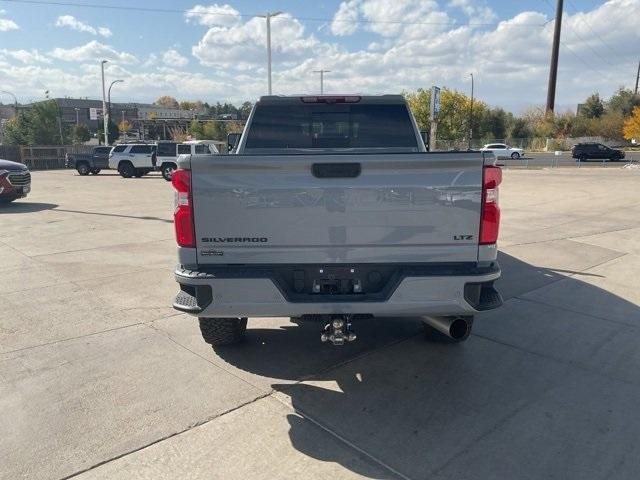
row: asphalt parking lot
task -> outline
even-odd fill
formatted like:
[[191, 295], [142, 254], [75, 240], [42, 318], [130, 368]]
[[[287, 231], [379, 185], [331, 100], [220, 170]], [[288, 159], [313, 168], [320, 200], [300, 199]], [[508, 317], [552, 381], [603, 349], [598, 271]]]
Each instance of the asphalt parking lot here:
[[366, 321], [357, 326], [359, 341], [337, 348], [319, 343], [320, 324], [295, 324], [284, 318], [250, 320], [247, 340], [242, 346], [212, 349], [202, 341], [195, 320], [170, 308], [176, 289], [172, 275], [175, 253], [171, 217], [173, 197], [171, 186], [156, 175], [127, 180], [108, 172], [82, 178], [72, 171], [34, 172], [31, 197], [0, 210], [0, 478], [59, 479], [201, 478], [248, 479], [300, 478], [447, 479], [631, 479], [640, 471], [640, 281], [640, 171], [617, 168], [506, 169], [501, 190], [502, 218], [500, 256], [504, 274], [498, 286], [507, 301], [501, 309], [476, 316], [473, 336], [464, 344], [453, 346], [424, 340], [419, 319]]

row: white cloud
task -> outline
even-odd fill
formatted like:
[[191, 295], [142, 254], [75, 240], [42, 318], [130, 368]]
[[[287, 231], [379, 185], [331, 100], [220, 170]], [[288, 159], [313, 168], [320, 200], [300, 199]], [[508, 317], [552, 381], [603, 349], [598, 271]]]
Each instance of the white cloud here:
[[[274, 93], [318, 92], [318, 76], [312, 72], [321, 68], [332, 70], [325, 78], [326, 92], [394, 93], [438, 85], [469, 91], [469, 72], [474, 72], [476, 95], [482, 100], [517, 111], [527, 105], [544, 103], [553, 30], [552, 9], [545, 7], [544, 12], [524, 11], [491, 25], [478, 26], [478, 14], [464, 8], [478, 8], [485, 3], [450, 0], [437, 4], [431, 0], [344, 0], [350, 7], [342, 15], [357, 10], [358, 28], [367, 33], [365, 42], [355, 43], [347, 41], [334, 30], [317, 32], [287, 13], [273, 18], [272, 31]], [[201, 98], [209, 102], [254, 99], [266, 92], [265, 20], [261, 18], [244, 19], [231, 15], [232, 22], [198, 15], [185, 19], [193, 23], [209, 22], [200, 40], [190, 49], [201, 65], [192, 61], [186, 66], [170, 52], [145, 54], [139, 62], [134, 55], [94, 41], [71, 49], [56, 48], [51, 52], [28, 51], [14, 54], [0, 51], [0, 70], [4, 87], [22, 96], [41, 94], [43, 83], [55, 96], [78, 95], [99, 98], [99, 60], [106, 57], [109, 78], [122, 78], [127, 83], [118, 87], [119, 95], [132, 100], [151, 100], [163, 93], [182, 98]], [[636, 25], [640, 12], [640, 0], [607, 0], [592, 9], [564, 16], [557, 100], [558, 105], [574, 105], [595, 91], [607, 98], [619, 85], [633, 86], [640, 32]], [[466, 20], [456, 23], [451, 9], [460, 9]], [[56, 59], [56, 64], [45, 64], [38, 57]], [[72, 60], [79, 63], [64, 63], [59, 60]], [[400, 18], [405, 24], [393, 23]]]
[[497, 16], [493, 10], [485, 4], [480, 4], [480, 2], [471, 0], [450, 0], [448, 6], [461, 9], [468, 18], [471, 23], [488, 23], [496, 20]]
[[52, 62], [52, 60], [43, 54], [42, 54], [36, 49], [26, 50], [22, 49], [16, 50], [0, 49], [0, 51], [4, 56], [8, 56], [17, 60], [25, 64], [42, 63], [46, 63], [48, 64]]
[[174, 67], [182, 67], [186, 66], [189, 62], [189, 60], [174, 49], [170, 49], [163, 53], [162, 57], [163, 61], [167, 66]]
[[[210, 28], [199, 42], [192, 49], [192, 53], [203, 64], [209, 66], [221, 66], [236, 70], [245, 70], [249, 68], [262, 67], [266, 56], [265, 40], [266, 36], [266, 23], [264, 18], [253, 18], [246, 22], [227, 27], [218, 26]], [[271, 19], [272, 31], [271, 37], [273, 55], [278, 57], [275, 61], [288, 65], [292, 65], [309, 57], [317, 54], [321, 43], [312, 35], [306, 35], [304, 26], [288, 14], [282, 14]], [[324, 44], [327, 50], [332, 50], [333, 46]]]
[[[5, 18], [0, 18], [0, 32], [12, 30], [18, 30], [19, 28], [18, 24], [13, 21], [13, 20]], [[2, 16], [6, 14], [5, 10], [0, 9], [0, 16]]]
[[55, 25], [57, 27], [70, 28], [70, 29], [82, 32], [89, 33], [93, 35], [99, 35], [105, 37], [109, 37], [113, 34], [110, 29], [106, 27], [100, 27], [96, 28], [81, 21], [77, 19], [71, 15], [62, 15], [57, 18]]
[[98, 62], [103, 59], [128, 64], [138, 63], [138, 59], [133, 55], [127, 52], [122, 52], [116, 51], [113, 47], [101, 43], [95, 40], [93, 40], [84, 45], [67, 49], [61, 48], [55, 48], [48, 55], [59, 60], [80, 62], [91, 61]]
[[330, 27], [331, 31], [334, 35], [341, 36], [353, 34], [357, 29], [358, 24], [356, 23], [359, 19], [359, 8], [362, 0], [349, 0], [342, 2], [334, 16]]
[[209, 27], [216, 26], [229, 26], [238, 23], [240, 20], [240, 13], [228, 4], [221, 5], [215, 4], [206, 6], [197, 5], [185, 12], [185, 17], [187, 22], [192, 22]]

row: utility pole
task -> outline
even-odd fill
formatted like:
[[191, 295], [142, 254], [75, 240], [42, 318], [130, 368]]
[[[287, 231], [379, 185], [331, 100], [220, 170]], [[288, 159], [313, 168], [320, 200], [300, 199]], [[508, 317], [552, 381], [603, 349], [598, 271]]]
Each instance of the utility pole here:
[[107, 60], [102, 60], [101, 63], [102, 87], [103, 105], [103, 117], [104, 135], [105, 145], [109, 145], [109, 136], [108, 132], [109, 124], [109, 114], [107, 110], [106, 95], [105, 85], [104, 68], [104, 64], [108, 62]]
[[320, 94], [322, 95], [324, 92], [324, 74], [327, 73], [332, 72], [329, 70], [324, 70], [323, 69], [319, 70], [313, 71], [313, 73], [319, 73], [320, 75]]
[[549, 77], [546, 109], [546, 113], [553, 113], [555, 105], [555, 99], [557, 75], [559, 51], [561, 32], [561, 28], [563, 8], [563, 0], [557, 0], [553, 42]]
[[268, 75], [268, 94], [272, 96], [272, 78], [271, 39], [271, 18], [281, 14], [282, 12], [278, 11], [276, 12], [268, 12], [264, 15], [259, 15], [258, 17], [266, 19], [267, 46]]
[[638, 94], [638, 89], [640, 77], [640, 62], [639, 60], [637, 74], [636, 79], [634, 92], [634, 96]]
[[471, 79], [471, 100], [470, 104], [469, 125], [469, 131], [468, 150], [471, 150], [471, 144], [473, 132], [473, 112], [474, 90], [474, 78], [473, 73], [470, 73]]

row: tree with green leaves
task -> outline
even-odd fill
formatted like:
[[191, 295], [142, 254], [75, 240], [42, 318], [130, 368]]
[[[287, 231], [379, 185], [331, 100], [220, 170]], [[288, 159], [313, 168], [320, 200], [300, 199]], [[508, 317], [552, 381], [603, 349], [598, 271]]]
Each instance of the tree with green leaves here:
[[198, 139], [204, 139], [204, 133], [203, 124], [197, 120], [193, 120], [189, 125], [188, 132], [193, 138]]
[[599, 94], [596, 92], [587, 98], [581, 107], [578, 114], [587, 118], [598, 118], [602, 116], [605, 110], [604, 104], [600, 98]]
[[[110, 144], [114, 144], [112, 143], [119, 138], [120, 131], [117, 125], [110, 119], [108, 126], [108, 131]], [[100, 143], [104, 143], [104, 123], [103, 119], [100, 119], [98, 125], [98, 138]]]
[[71, 137], [74, 144], [81, 144], [86, 142], [90, 140], [91, 135], [87, 127], [83, 124], [77, 124], [72, 127], [71, 132]]
[[62, 126], [60, 115], [60, 109], [55, 101], [49, 100], [50, 101], [39, 102], [27, 109], [20, 111], [16, 117], [12, 119], [5, 125], [4, 142], [8, 144], [19, 145], [58, 145], [64, 143], [65, 130], [69, 130]]
[[607, 103], [606, 108], [607, 112], [616, 112], [622, 114], [623, 117], [627, 117], [631, 115], [633, 110], [636, 106], [640, 106], [640, 96], [635, 94], [632, 90], [620, 87], [611, 97]]
[[[438, 138], [444, 140], [460, 140], [468, 136], [471, 110], [471, 99], [463, 93], [445, 87], [440, 90], [440, 110], [438, 124]], [[431, 94], [430, 90], [419, 89], [415, 92], [404, 94], [420, 129], [428, 131], [430, 127], [430, 104]], [[487, 105], [478, 99], [473, 100], [473, 131], [476, 138], [480, 136], [481, 126], [481, 120], [486, 115]]]

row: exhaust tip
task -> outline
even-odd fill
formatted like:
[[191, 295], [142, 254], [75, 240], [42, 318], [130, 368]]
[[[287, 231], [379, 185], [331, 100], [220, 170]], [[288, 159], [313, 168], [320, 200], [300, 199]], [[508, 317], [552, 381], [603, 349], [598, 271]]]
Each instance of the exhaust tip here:
[[466, 319], [462, 318], [456, 318], [451, 324], [449, 328], [449, 335], [452, 339], [457, 340], [462, 340], [469, 336], [471, 329], [471, 324]]

